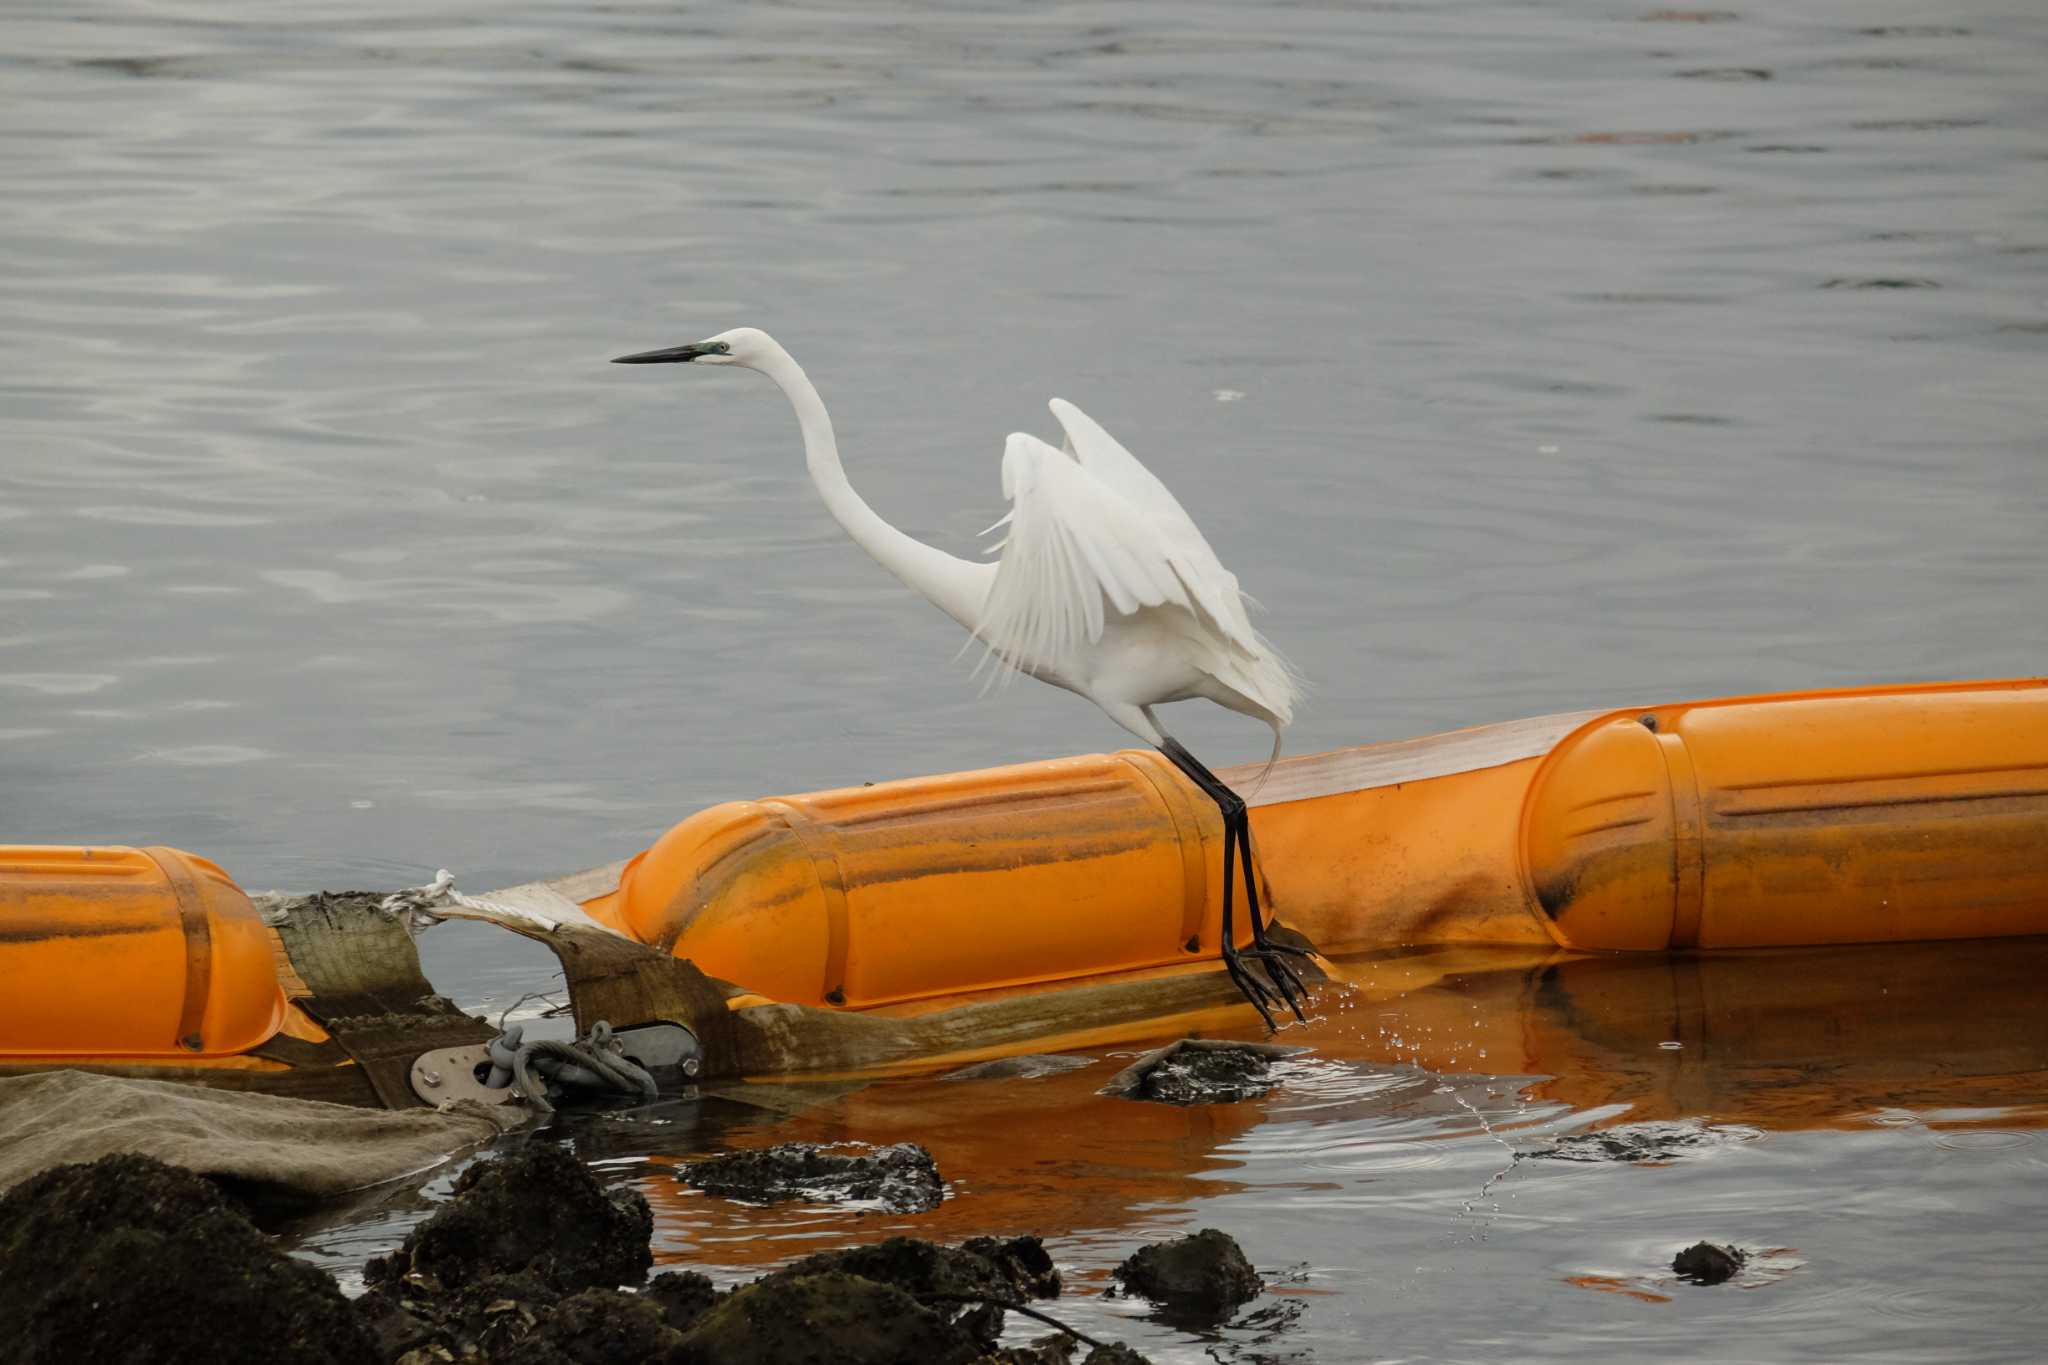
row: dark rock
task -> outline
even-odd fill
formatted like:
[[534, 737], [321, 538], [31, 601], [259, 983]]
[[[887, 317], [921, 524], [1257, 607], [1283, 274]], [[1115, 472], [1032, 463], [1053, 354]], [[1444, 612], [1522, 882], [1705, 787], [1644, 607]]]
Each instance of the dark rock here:
[[[7, 1365], [181, 1365], [228, 1360], [263, 1365], [994, 1365], [1074, 1365], [1078, 1345], [1062, 1334], [1028, 1347], [998, 1348], [1004, 1305], [1058, 1296], [1061, 1278], [1038, 1238], [977, 1238], [953, 1248], [907, 1238], [812, 1257], [728, 1294], [698, 1272], [665, 1272], [638, 1294], [616, 1291], [609, 1282], [645, 1277], [651, 1219], [638, 1195], [607, 1194], [560, 1148], [536, 1147], [465, 1171], [452, 1200], [412, 1232], [399, 1252], [371, 1264], [369, 1289], [352, 1305], [320, 1270], [282, 1255], [206, 1181], [141, 1157], [121, 1157], [45, 1172], [0, 1199], [0, 1360]], [[1119, 1345], [1092, 1349], [1082, 1365], [1143, 1365], [1143, 1358]]]
[[1132, 1348], [1122, 1343], [1105, 1343], [1090, 1350], [1080, 1365], [1150, 1365], [1149, 1360]]
[[652, 1216], [644, 1197], [631, 1189], [604, 1190], [572, 1154], [556, 1146], [531, 1145], [502, 1160], [480, 1162], [466, 1170], [456, 1184], [452, 1201], [411, 1232], [396, 1252], [367, 1262], [364, 1279], [373, 1287], [405, 1286], [419, 1292], [451, 1291], [492, 1274], [527, 1273], [562, 1293], [640, 1282], [651, 1265]]
[[[983, 1301], [961, 1311], [955, 1309], [949, 1321], [975, 1341], [981, 1350], [988, 1351], [996, 1348], [1007, 1319], [1003, 1306]], [[951, 1306], [941, 1304], [941, 1316], [947, 1316], [945, 1308]]]
[[1075, 1338], [1061, 1334], [1053, 1334], [1037, 1340], [1028, 1346], [1007, 1348], [990, 1353], [975, 1365], [1150, 1365], [1149, 1359], [1122, 1343], [1107, 1343], [1091, 1348], [1085, 1357], [1077, 1358], [1076, 1353], [1083, 1344]]
[[584, 1362], [647, 1362], [656, 1365], [679, 1359], [681, 1332], [720, 1296], [708, 1278], [695, 1272], [669, 1272], [655, 1278], [640, 1295], [595, 1288], [565, 1296], [534, 1274], [494, 1275], [474, 1279], [456, 1291], [410, 1283], [368, 1291], [356, 1303], [384, 1349], [380, 1359], [395, 1360], [409, 1350], [427, 1352], [419, 1360], [483, 1360], [498, 1365], [580, 1365]]
[[1140, 1097], [1154, 1101], [1180, 1105], [1233, 1102], [1264, 1097], [1272, 1088], [1269, 1059], [1258, 1054], [1235, 1051], [1197, 1051], [1181, 1053], [1162, 1062], [1147, 1075]]
[[484, 1275], [451, 1292], [423, 1276], [395, 1286], [371, 1289], [355, 1301], [357, 1310], [389, 1358], [410, 1350], [440, 1351], [458, 1359], [479, 1354], [491, 1358], [521, 1342], [553, 1311], [563, 1295], [534, 1274]]
[[1734, 1276], [1747, 1261], [1747, 1254], [1738, 1248], [1701, 1241], [1677, 1253], [1672, 1264], [1673, 1271], [1682, 1279], [1701, 1285], [1717, 1285], [1725, 1282]]
[[371, 1289], [356, 1299], [353, 1306], [359, 1320], [375, 1345], [377, 1359], [381, 1361], [395, 1360], [415, 1348], [440, 1344], [441, 1335], [434, 1322], [408, 1308], [395, 1294], [379, 1289]]
[[586, 1289], [564, 1300], [511, 1350], [484, 1349], [483, 1355], [495, 1365], [684, 1365], [692, 1359], [682, 1352], [683, 1335], [668, 1324], [660, 1306], [642, 1296], [606, 1289]]
[[1586, 1162], [1666, 1162], [1755, 1139], [1755, 1130], [1736, 1126], [1718, 1126], [1692, 1121], [1651, 1121], [1563, 1137], [1550, 1147], [1527, 1153], [1528, 1158]]
[[1265, 1096], [1276, 1083], [1271, 1074], [1271, 1063], [1298, 1055], [1308, 1049], [1292, 1046], [1221, 1040], [1185, 1039], [1143, 1055], [1110, 1080], [1100, 1093], [1180, 1105], [1235, 1102]]
[[761, 1149], [731, 1153], [682, 1166], [679, 1179], [709, 1193], [748, 1203], [767, 1204], [801, 1199], [823, 1202], [872, 1201], [893, 1212], [927, 1212], [941, 1204], [945, 1188], [930, 1152], [917, 1144], [902, 1143], [874, 1150], [871, 1154], [850, 1154], [811, 1144], [787, 1143]]
[[214, 1186], [195, 1174], [138, 1155], [115, 1155], [86, 1164], [49, 1168], [0, 1196], [0, 1332], [8, 1365], [73, 1365], [77, 1362], [149, 1362], [154, 1365], [231, 1361], [259, 1365], [375, 1365], [385, 1359], [329, 1275], [279, 1252]]
[[807, 1276], [835, 1272], [851, 1274], [904, 1291], [951, 1322], [988, 1350], [994, 1348], [1004, 1326], [1002, 1305], [1058, 1296], [1061, 1287], [1059, 1273], [1037, 1237], [1023, 1237], [1004, 1242], [983, 1236], [954, 1249], [920, 1239], [897, 1236], [876, 1244], [813, 1254], [776, 1273], [789, 1276]]
[[1218, 1321], [1261, 1291], [1264, 1285], [1232, 1237], [1215, 1229], [1204, 1229], [1191, 1236], [1143, 1247], [1120, 1265], [1113, 1274], [1126, 1290], [1173, 1310], [1176, 1316]]
[[1038, 1338], [1028, 1346], [1014, 1346], [991, 1350], [975, 1365], [1074, 1365], [1076, 1351], [1082, 1344], [1076, 1338], [1060, 1333], [1054, 1333]]
[[679, 1331], [686, 1330], [721, 1298], [721, 1293], [707, 1276], [693, 1271], [663, 1273], [654, 1277], [643, 1292], [646, 1298], [660, 1308], [669, 1325]]
[[983, 1355], [983, 1347], [966, 1332], [896, 1288], [844, 1272], [832, 1271], [809, 1275], [773, 1274], [733, 1293], [703, 1315], [683, 1337], [683, 1361], [690, 1365], [934, 1365], [966, 1365]]
[[977, 1237], [962, 1243], [958, 1250], [962, 1253], [980, 1257], [997, 1266], [1027, 1297], [1056, 1298], [1062, 1291], [1062, 1279], [1041, 1239], [1035, 1236], [1022, 1236], [1005, 1240], [988, 1237]]
[[895, 1287], [915, 1296], [935, 1294], [976, 1295], [1015, 1301], [1057, 1297], [1061, 1287], [1060, 1276], [1038, 1237], [1020, 1237], [1003, 1243], [993, 1238], [975, 1238], [955, 1248], [900, 1235], [875, 1244], [819, 1253], [795, 1262], [778, 1274], [808, 1275], [840, 1270]]

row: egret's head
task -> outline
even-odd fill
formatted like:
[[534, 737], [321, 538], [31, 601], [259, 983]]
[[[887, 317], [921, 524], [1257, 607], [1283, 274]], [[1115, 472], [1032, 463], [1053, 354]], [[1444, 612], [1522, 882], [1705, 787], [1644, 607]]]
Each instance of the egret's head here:
[[754, 369], [776, 349], [775, 344], [764, 332], [749, 326], [730, 330], [698, 342], [617, 357], [614, 362], [627, 364], [694, 363], [709, 365], [737, 365]]

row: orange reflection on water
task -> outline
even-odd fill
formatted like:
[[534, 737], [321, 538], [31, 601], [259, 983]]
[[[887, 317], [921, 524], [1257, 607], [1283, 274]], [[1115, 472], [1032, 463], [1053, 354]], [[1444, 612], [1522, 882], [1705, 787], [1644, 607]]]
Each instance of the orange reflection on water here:
[[919, 1141], [932, 1152], [949, 1185], [947, 1201], [931, 1214], [901, 1215], [804, 1204], [753, 1207], [702, 1195], [677, 1181], [672, 1170], [697, 1152], [653, 1157], [640, 1186], [656, 1207], [658, 1260], [744, 1268], [780, 1262], [815, 1249], [907, 1233], [942, 1240], [1027, 1233], [1112, 1240], [1182, 1231], [1191, 1204], [1253, 1184], [1247, 1155], [1286, 1150], [1289, 1161], [1262, 1165], [1257, 1186], [1283, 1201], [1397, 1176], [1410, 1155], [1480, 1131], [1479, 1109], [1509, 1143], [1532, 1127], [1592, 1114], [1594, 1125], [1686, 1118], [1779, 1131], [1919, 1124], [1965, 1146], [2048, 1126], [2048, 939], [1769, 951], [1688, 957], [1588, 957], [1465, 948], [1348, 959], [1319, 995], [1317, 1017], [1280, 1035], [1312, 1050], [1264, 1100], [1184, 1108], [1106, 1097], [1096, 1092], [1136, 1049], [1060, 1074], [993, 1080], [895, 1079], [825, 1091], [815, 1104], [734, 1133], [731, 1144]]
[[1670, 955], [1617, 955], [1509, 962], [1475, 949], [1342, 963], [1346, 979], [1399, 1019], [1403, 1059], [1437, 1071], [1482, 1070], [1547, 1076], [1528, 1093], [1584, 1109], [1627, 1104], [1629, 1121], [1701, 1117], [1774, 1129], [1862, 1127], [1877, 1111], [1952, 1112], [1950, 1121], [2031, 1129], [2048, 1120], [2048, 997], [2041, 991], [2048, 939], [2019, 939]]
[[1023, 1080], [893, 1081], [855, 1090], [781, 1121], [741, 1146], [790, 1141], [819, 1143], [916, 1141], [930, 1150], [947, 1182], [947, 1200], [933, 1213], [902, 1215], [796, 1204], [759, 1208], [700, 1194], [668, 1174], [687, 1157], [653, 1157], [659, 1175], [641, 1186], [656, 1208], [658, 1257], [740, 1266], [778, 1261], [820, 1246], [872, 1241], [902, 1232], [945, 1241], [984, 1235], [1069, 1235], [1133, 1222], [1148, 1208], [1172, 1207], [1237, 1187], [1223, 1173], [1236, 1164], [1219, 1150], [1263, 1120], [1260, 1103], [1181, 1108], [1108, 1097], [1095, 1093], [1123, 1062], [1115, 1058], [1085, 1069]]
[[1566, 1277], [1565, 1283], [1578, 1287], [1619, 1294], [1648, 1303], [1669, 1303], [1672, 1296], [1636, 1287], [1626, 1280], [1612, 1276], [1588, 1274]]

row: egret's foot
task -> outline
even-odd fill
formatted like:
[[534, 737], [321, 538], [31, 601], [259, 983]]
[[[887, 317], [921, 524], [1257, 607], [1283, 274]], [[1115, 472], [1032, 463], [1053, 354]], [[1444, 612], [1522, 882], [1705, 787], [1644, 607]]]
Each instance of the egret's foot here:
[[1284, 955], [1307, 960], [1313, 956], [1313, 952], [1291, 944], [1278, 942], [1268, 937], [1265, 926], [1254, 918], [1253, 944], [1246, 953], [1262, 962], [1274, 987], [1299, 1019], [1304, 1018], [1297, 1000], [1307, 995], [1306, 985]]
[[1291, 951], [1299, 954], [1300, 950], [1287, 948], [1277, 944], [1256, 945], [1245, 953], [1260, 962], [1273, 987], [1298, 1021], [1306, 1022], [1300, 1002], [1307, 997], [1307, 987], [1293, 967], [1279, 954]]
[[1242, 958], [1253, 953], [1242, 953], [1226, 943], [1221, 950], [1222, 961], [1231, 980], [1259, 1013], [1271, 1033], [1278, 1030], [1270, 1006], [1282, 1002], [1283, 998], [1274, 989], [1259, 982], [1244, 964]]

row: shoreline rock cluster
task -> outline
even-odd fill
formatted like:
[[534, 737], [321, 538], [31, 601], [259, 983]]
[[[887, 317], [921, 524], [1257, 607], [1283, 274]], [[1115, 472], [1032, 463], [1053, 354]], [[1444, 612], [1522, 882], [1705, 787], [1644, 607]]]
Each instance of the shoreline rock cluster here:
[[[566, 1149], [535, 1142], [466, 1170], [449, 1202], [365, 1270], [367, 1292], [352, 1302], [324, 1271], [281, 1253], [212, 1182], [143, 1156], [115, 1156], [41, 1172], [0, 1197], [0, 1315], [14, 1341], [0, 1356], [5, 1365], [149, 1359], [167, 1365], [228, 1359], [260, 1365], [781, 1365], [828, 1360], [843, 1365], [1143, 1365], [1137, 1351], [1062, 1328], [1034, 1304], [1058, 1298], [1061, 1276], [1038, 1238], [976, 1238], [954, 1247], [905, 1237], [813, 1255], [727, 1291], [693, 1270], [651, 1275], [651, 1211], [636, 1190], [603, 1188]], [[1259, 1290], [1258, 1279], [1228, 1237], [1211, 1231], [1135, 1255], [1118, 1273], [1130, 1291], [1154, 1293], [1148, 1273], [1207, 1255], [1224, 1268], [1189, 1267], [1172, 1285], [1216, 1285], [1222, 1315]], [[1008, 1313], [1040, 1318], [1055, 1330], [1025, 1346], [998, 1344]]]

